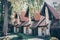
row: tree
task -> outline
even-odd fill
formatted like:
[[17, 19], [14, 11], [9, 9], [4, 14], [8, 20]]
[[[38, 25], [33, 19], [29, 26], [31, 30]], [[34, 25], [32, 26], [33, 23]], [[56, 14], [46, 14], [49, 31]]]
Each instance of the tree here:
[[57, 11], [58, 10], [60, 9], [60, 3], [55, 7]]
[[3, 5], [2, 0], [0, 0], [0, 28], [1, 32], [2, 30], [3, 26], [2, 28], [3, 24]]
[[3, 0], [4, 10], [5, 15], [4, 13], [4, 19], [3, 30], [3, 35], [6, 36], [8, 31], [8, 7], [7, 0]]
[[29, 13], [32, 18], [33, 16], [35, 11], [39, 11], [39, 13], [41, 9], [41, 5], [42, 5], [44, 0], [30, 0], [29, 3]]

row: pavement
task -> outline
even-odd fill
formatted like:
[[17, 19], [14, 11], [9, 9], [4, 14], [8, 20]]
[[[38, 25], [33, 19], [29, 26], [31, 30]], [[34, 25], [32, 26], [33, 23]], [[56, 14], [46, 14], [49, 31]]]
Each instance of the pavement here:
[[45, 39], [35, 38], [32, 38], [30, 39], [27, 40], [43, 40]]
[[6, 36], [0, 37], [0, 39], [4, 38], [8, 38], [11, 39], [15, 37], [19, 37], [16, 35], [10, 35]]

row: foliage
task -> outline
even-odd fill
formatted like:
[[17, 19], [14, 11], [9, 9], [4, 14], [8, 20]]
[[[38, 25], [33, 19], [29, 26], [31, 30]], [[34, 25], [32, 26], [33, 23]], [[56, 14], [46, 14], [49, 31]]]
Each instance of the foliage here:
[[[13, 8], [12, 11], [18, 12], [22, 10], [23, 6], [24, 0], [23, 1], [21, 0], [7, 0], [11, 2]], [[26, 1], [25, 0], [25, 2], [26, 2]]]
[[60, 9], [60, 2], [56, 8], [57, 10]]
[[2, 0], [0, 0], [0, 31], [2, 29], [3, 23], [3, 9]]
[[41, 7], [42, 3], [43, 5], [43, 0], [30, 0], [29, 7], [29, 11], [30, 9], [29, 13], [32, 18], [34, 16], [34, 12], [37, 11], [39, 11], [40, 13]]
[[23, 9], [23, 5], [26, 3], [24, 2], [28, 3], [29, 6], [33, 5], [32, 6], [34, 7], [38, 10], [40, 10], [40, 8], [43, 2], [43, 0], [7, 0], [10, 1], [13, 7], [13, 11], [19, 12], [20, 11]]

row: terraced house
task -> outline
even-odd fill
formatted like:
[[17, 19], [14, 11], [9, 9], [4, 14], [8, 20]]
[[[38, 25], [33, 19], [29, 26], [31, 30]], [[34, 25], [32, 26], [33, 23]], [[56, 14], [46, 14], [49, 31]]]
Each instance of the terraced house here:
[[[58, 30], [58, 28], [60, 28], [59, 21], [60, 21], [59, 14], [58, 13], [59, 13], [59, 9], [58, 12], [56, 11], [57, 10], [47, 3], [48, 3], [42, 0], [34, 0], [32, 1], [32, 0], [14, 0], [12, 1], [12, 0], [2, 0], [0, 1], [0, 32], [1, 33], [0, 36], [7, 36], [7, 35], [11, 35], [13, 33], [13, 34], [18, 34], [18, 33], [24, 34], [24, 35], [28, 35], [28, 36], [46, 37], [46, 36], [49, 36], [50, 37], [50, 36], [58, 37], [59, 38], [58, 36], [59, 36], [59, 34], [60, 32], [59, 31], [56, 31], [56, 30]], [[54, 33], [54, 30], [55, 30], [55, 32], [57, 32], [58, 35], [56, 36], [56, 34]], [[55, 29], [57, 29], [55, 30]], [[11, 33], [9, 34], [9, 33]], [[54, 34], [54, 35], [53, 35]]]

